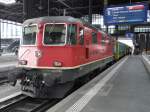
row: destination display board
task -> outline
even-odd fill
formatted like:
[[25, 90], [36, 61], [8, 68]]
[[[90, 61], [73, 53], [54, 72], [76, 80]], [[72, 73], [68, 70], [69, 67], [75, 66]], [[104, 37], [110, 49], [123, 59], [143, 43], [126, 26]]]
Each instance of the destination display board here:
[[141, 23], [147, 21], [147, 16], [148, 4], [144, 3], [136, 3], [136, 4], [120, 5], [116, 6], [112, 6], [105, 8], [104, 13], [104, 23], [107, 25], [111, 25], [124, 24]]

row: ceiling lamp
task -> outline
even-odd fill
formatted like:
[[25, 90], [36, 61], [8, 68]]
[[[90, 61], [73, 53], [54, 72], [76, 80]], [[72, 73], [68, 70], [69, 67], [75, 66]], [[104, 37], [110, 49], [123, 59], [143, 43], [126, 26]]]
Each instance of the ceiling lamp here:
[[0, 0], [0, 3], [7, 4], [12, 4], [16, 2], [16, 0]]

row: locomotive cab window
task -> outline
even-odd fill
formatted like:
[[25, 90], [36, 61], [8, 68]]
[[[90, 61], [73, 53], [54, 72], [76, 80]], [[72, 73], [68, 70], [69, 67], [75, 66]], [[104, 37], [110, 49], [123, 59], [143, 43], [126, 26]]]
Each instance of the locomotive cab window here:
[[92, 44], [97, 44], [98, 43], [97, 38], [97, 33], [96, 32], [92, 32]]
[[64, 24], [47, 24], [46, 26], [45, 24], [44, 39], [44, 44], [47, 45], [64, 45], [65, 44], [66, 36], [66, 25]]
[[84, 29], [80, 27], [79, 30], [79, 44], [82, 45], [84, 44]]
[[68, 37], [67, 41], [68, 39], [68, 44], [72, 45], [76, 45], [77, 41], [77, 26], [74, 24], [72, 24], [68, 26]]
[[21, 43], [23, 45], [35, 45], [36, 43], [36, 38], [37, 30], [37, 26], [35, 25], [31, 26], [24, 27], [23, 32], [23, 37]]

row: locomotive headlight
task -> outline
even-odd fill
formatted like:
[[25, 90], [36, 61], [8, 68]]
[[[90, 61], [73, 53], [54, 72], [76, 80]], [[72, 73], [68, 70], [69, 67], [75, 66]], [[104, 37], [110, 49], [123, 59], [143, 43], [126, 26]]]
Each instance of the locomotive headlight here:
[[58, 61], [54, 61], [53, 64], [54, 67], [62, 67], [62, 62]]
[[35, 51], [35, 56], [38, 58], [42, 57], [42, 52], [40, 50], [36, 50], [38, 51]]
[[19, 60], [19, 64], [22, 65], [27, 65], [27, 61], [25, 60]]

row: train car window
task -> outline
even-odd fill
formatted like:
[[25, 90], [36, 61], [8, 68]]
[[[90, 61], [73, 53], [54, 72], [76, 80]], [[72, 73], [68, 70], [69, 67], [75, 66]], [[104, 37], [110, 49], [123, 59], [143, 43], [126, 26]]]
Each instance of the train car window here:
[[48, 24], [45, 26], [44, 39], [44, 44], [47, 45], [61, 45], [65, 44], [66, 36], [66, 25], [64, 24]]
[[79, 44], [82, 45], [84, 44], [84, 29], [83, 28], [79, 28]]
[[105, 36], [106, 35], [102, 34], [101, 39], [101, 44], [104, 45], [105, 45]]
[[23, 37], [21, 43], [23, 45], [35, 45], [36, 43], [36, 38], [37, 30], [37, 26], [35, 25], [32, 26], [24, 27], [23, 32]]
[[92, 44], [97, 44], [98, 42], [97, 37], [97, 33], [96, 32], [92, 32]]
[[75, 45], [76, 45], [77, 41], [77, 27], [74, 23], [73, 25], [69, 25], [68, 28], [68, 39], [67, 37], [68, 44]]

